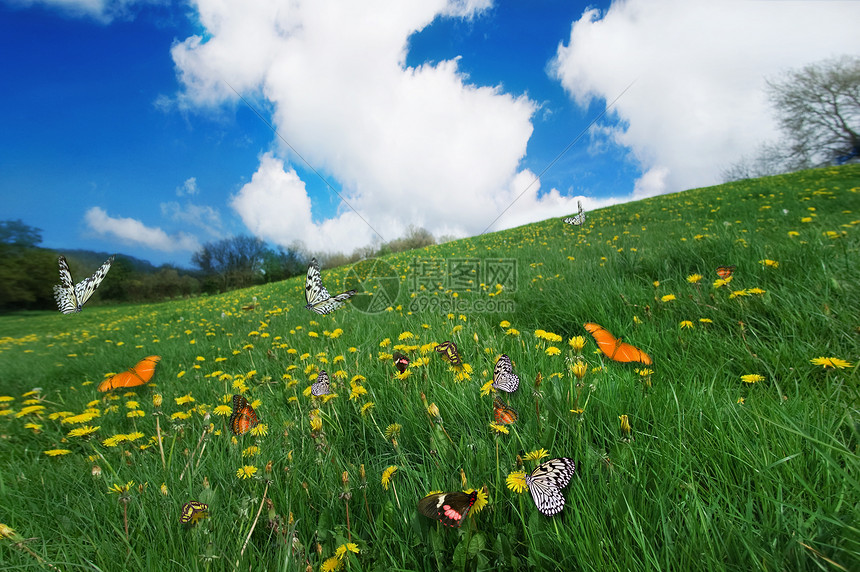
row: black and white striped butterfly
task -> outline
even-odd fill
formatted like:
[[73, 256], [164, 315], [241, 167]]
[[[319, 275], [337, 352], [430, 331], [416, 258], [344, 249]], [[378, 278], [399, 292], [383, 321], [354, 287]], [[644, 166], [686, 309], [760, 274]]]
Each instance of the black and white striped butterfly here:
[[563, 219], [565, 223], [578, 226], [582, 226], [584, 223], [586, 218], [583, 212], [582, 206], [580, 201], [578, 201], [578, 213], [572, 217], [568, 217]]
[[319, 396], [326, 395], [330, 393], [330, 389], [329, 376], [325, 370], [321, 370], [317, 377], [317, 381], [311, 385], [311, 392], [313, 396]]
[[327, 314], [343, 306], [346, 300], [355, 294], [357, 290], [350, 290], [332, 297], [322, 283], [319, 266], [315, 258], [312, 258], [311, 263], [308, 269], [306, 281], [306, 298], [307, 304], [305, 308], [322, 315]]
[[60, 284], [53, 287], [54, 295], [60, 311], [65, 314], [80, 312], [85, 304], [105, 277], [116, 255], [110, 256], [93, 275], [74, 285], [66, 259], [61, 255], [58, 260], [59, 264]]
[[418, 511], [425, 516], [438, 520], [444, 525], [459, 528], [477, 499], [477, 490], [470, 493], [458, 492], [439, 493], [431, 494], [421, 499], [418, 504]]
[[511, 360], [506, 354], [502, 354], [497, 361], [494, 370], [492, 387], [510, 393], [515, 392], [519, 385], [519, 377], [513, 373], [513, 368]]
[[563, 457], [549, 460], [539, 465], [530, 475], [526, 475], [525, 480], [535, 504], [540, 512], [545, 515], [550, 516], [557, 514], [562, 510], [565, 504], [565, 499], [561, 491], [569, 482], [575, 470], [574, 460]]

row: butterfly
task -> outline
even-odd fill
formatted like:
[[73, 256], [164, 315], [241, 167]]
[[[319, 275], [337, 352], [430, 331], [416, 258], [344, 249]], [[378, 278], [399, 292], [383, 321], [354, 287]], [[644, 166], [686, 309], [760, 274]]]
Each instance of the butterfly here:
[[404, 373], [408, 366], [410, 362], [409, 358], [399, 352], [395, 352], [393, 355], [393, 358], [395, 366], [400, 373]]
[[730, 277], [733, 273], [736, 267], [736, 266], [732, 265], [730, 266], [720, 266], [716, 268], [716, 273], [718, 274], [719, 278], [724, 280]]
[[258, 416], [245, 397], [235, 394], [232, 401], [233, 411], [229, 419], [230, 430], [236, 435], [241, 435], [248, 432], [259, 424]]
[[518, 414], [516, 410], [506, 404], [497, 396], [494, 400], [494, 417], [497, 422], [503, 424], [513, 424], [518, 418]]
[[577, 201], [578, 205], [578, 214], [572, 217], [568, 217], [563, 220], [565, 223], [578, 226], [583, 226], [586, 217], [583, 212], [582, 206], [580, 201]]
[[83, 306], [89, 299], [105, 277], [116, 255], [112, 256], [100, 266], [93, 275], [74, 285], [66, 259], [61, 255], [58, 260], [59, 264], [60, 284], [53, 286], [54, 296], [60, 312], [67, 314], [81, 312]]
[[652, 364], [652, 359], [643, 351], [630, 344], [624, 343], [619, 339], [615, 338], [610, 332], [601, 326], [595, 323], [585, 323], [584, 327], [594, 338], [603, 354], [614, 361], [623, 362], [631, 362], [636, 361], [648, 365]]
[[539, 465], [530, 475], [526, 475], [525, 480], [537, 508], [544, 515], [551, 516], [561, 511], [566, 503], [561, 491], [569, 482], [575, 470], [574, 460], [564, 457], [561, 458], [551, 459]]
[[128, 388], [142, 385], [150, 381], [154, 374], [157, 365], [161, 358], [159, 355], [151, 355], [139, 361], [134, 367], [113, 376], [101, 382], [97, 388], [98, 391], [104, 392], [120, 388]]
[[506, 354], [502, 354], [497, 361], [494, 370], [492, 387], [510, 393], [516, 391], [519, 385], [519, 379], [517, 375], [513, 373], [513, 368], [511, 360]]
[[196, 524], [198, 520], [209, 516], [208, 511], [208, 505], [198, 501], [189, 501], [183, 505], [179, 521], [183, 524]]
[[355, 294], [357, 290], [350, 290], [332, 297], [327, 290], [322, 284], [319, 266], [315, 258], [312, 258], [311, 263], [308, 269], [306, 281], [306, 297], [307, 305], [304, 307], [321, 315], [324, 315], [342, 307], [347, 299]]
[[418, 503], [418, 511], [425, 516], [438, 520], [444, 525], [459, 528], [477, 499], [477, 490], [470, 493], [459, 492], [435, 493], [424, 497]]
[[329, 376], [325, 370], [321, 370], [317, 377], [317, 381], [311, 385], [311, 392], [313, 396], [320, 396], [325, 395], [330, 393], [330, 389]]
[[440, 353], [441, 357], [454, 366], [462, 365], [462, 360], [458, 352], [458, 349], [455, 343], [451, 341], [446, 341], [434, 347], [436, 352]]

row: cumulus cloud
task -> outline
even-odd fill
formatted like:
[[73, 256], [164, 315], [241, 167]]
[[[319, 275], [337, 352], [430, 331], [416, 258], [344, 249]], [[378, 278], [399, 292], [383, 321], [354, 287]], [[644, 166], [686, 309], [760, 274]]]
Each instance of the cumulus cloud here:
[[11, 5], [23, 7], [42, 6], [57, 10], [69, 16], [91, 18], [104, 23], [108, 23], [116, 19], [124, 19], [131, 16], [135, 5], [163, 3], [163, 0], [10, 0]]
[[312, 250], [330, 247], [346, 251], [373, 241], [377, 229], [385, 241], [400, 237], [411, 223], [437, 234], [465, 235], [480, 232], [523, 190], [513, 186], [532, 131], [531, 119], [538, 106], [526, 96], [506, 93], [498, 86], [474, 86], [460, 71], [457, 59], [410, 68], [405, 65], [409, 36], [439, 17], [475, 17], [490, 5], [489, 0], [475, 2], [432, 0], [413, 1], [381, 0], [367, 3], [339, 2], [332, 0], [288, 4], [272, 0], [250, 4], [197, 0], [195, 4], [207, 37], [194, 36], [176, 44], [172, 52], [183, 88], [176, 102], [189, 107], [212, 106], [237, 99], [231, 88], [252, 96], [263, 95], [272, 105], [274, 126], [314, 168], [325, 173], [362, 217], [344, 207], [335, 217], [314, 224], [311, 198], [295, 171], [280, 164], [275, 155], [299, 161], [285, 146], [262, 156], [257, 172], [231, 203], [251, 231], [278, 244], [300, 239]]
[[680, 0], [629, 0], [615, 3], [604, 13], [589, 8], [573, 23], [568, 41], [560, 44], [550, 70], [579, 105], [587, 105], [592, 98], [614, 99], [634, 79], [636, 84], [614, 105], [621, 127], [591, 133], [627, 147], [644, 172], [633, 190], [636, 198], [716, 183], [721, 169], [739, 160], [743, 154], [753, 155], [761, 143], [777, 136], [775, 121], [764, 92], [765, 80], [783, 71], [840, 54], [860, 52], [860, 34], [856, 33], [860, 16], [860, 2], [711, 2]]
[[85, 214], [85, 222], [91, 230], [102, 236], [112, 236], [127, 244], [138, 245], [165, 252], [182, 251], [197, 251], [200, 247], [198, 240], [193, 236], [183, 232], [170, 236], [161, 229], [148, 227], [138, 220], [131, 218], [112, 217], [103, 209], [99, 207], [91, 207]]

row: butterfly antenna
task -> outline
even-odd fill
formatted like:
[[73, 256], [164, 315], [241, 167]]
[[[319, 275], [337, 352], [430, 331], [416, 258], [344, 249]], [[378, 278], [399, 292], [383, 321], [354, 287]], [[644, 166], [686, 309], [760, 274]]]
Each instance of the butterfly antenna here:
[[525, 188], [488, 226], [480, 235], [486, 234], [493, 225], [543, 176], [572, 146], [576, 144], [589, 129], [608, 112], [625, 93], [631, 88], [636, 81], [635, 78], [623, 91], [574, 138], [539, 174], [535, 176], [533, 180]]
[[305, 165], [319, 177], [319, 179], [351, 209], [384, 243], [384, 238], [334, 187], [328, 182], [326, 178], [313, 167], [278, 131], [269, 121], [250, 104], [246, 98], [242, 95], [228, 82], [222, 78], [222, 80], [245, 104], [282, 142], [297, 156], [298, 156]]

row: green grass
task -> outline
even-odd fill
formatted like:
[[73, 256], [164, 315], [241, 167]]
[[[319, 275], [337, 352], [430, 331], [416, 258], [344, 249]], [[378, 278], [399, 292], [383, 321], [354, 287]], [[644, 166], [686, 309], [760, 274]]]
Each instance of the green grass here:
[[[0, 540], [0, 569], [37, 569], [44, 560], [60, 569], [143, 570], [318, 570], [350, 537], [360, 550], [339, 563], [348, 570], [506, 570], [552, 568], [599, 570], [860, 570], [860, 465], [858, 461], [860, 328], [860, 165], [815, 170], [662, 196], [591, 212], [584, 229], [573, 228], [557, 219], [385, 258], [404, 279], [399, 298], [391, 310], [371, 315], [349, 308], [321, 318], [304, 310], [303, 281], [293, 280], [212, 297], [142, 306], [91, 306], [78, 315], [26, 314], [0, 319], [0, 404], [0, 522], [19, 534]], [[496, 284], [475, 285], [456, 299], [513, 301], [510, 313], [410, 311], [406, 281], [410, 260], [414, 257], [516, 258], [518, 279], [496, 296]], [[505, 486], [509, 473], [534, 468], [534, 461], [518, 468], [517, 455], [540, 449], [578, 461], [563, 513], [550, 519], [538, 513], [527, 491], [519, 494]], [[455, 530], [416, 514], [416, 502], [429, 491], [487, 486], [490, 503]], [[519, 391], [505, 398], [521, 415], [506, 436], [491, 432], [492, 396], [480, 395], [500, 353], [511, 355], [522, 381]], [[653, 357], [652, 374], [601, 358], [581, 324], [596, 321]], [[152, 353], [163, 356], [155, 382], [111, 399], [94, 389], [105, 373], [120, 371]], [[253, 401], [268, 434], [232, 439], [224, 416], [212, 414], [238, 387]], [[323, 431], [312, 434], [309, 413], [315, 407], [303, 393], [321, 367], [331, 374], [338, 397], [320, 405]], [[428, 345], [454, 339], [473, 373], [461, 381]], [[89, 439], [67, 435], [81, 424], [63, 423], [57, 412], [83, 413], [88, 407], [100, 413], [87, 424], [99, 428]], [[211, 516], [190, 529], [178, 523], [181, 508], [189, 499], [207, 502]], [[390, 355], [396, 348], [423, 362], [404, 380], [396, 379]], [[582, 359], [591, 367], [580, 385], [570, 371], [577, 358], [567, 341], [574, 336], [587, 337]], [[348, 268], [322, 272], [329, 291], [341, 291]], [[737, 265], [732, 282], [716, 289], [716, 265]], [[825, 369], [809, 360], [832, 356], [852, 363], [847, 369]], [[106, 446], [109, 436], [142, 432], [135, 442]], [[358, 374], [367, 393], [350, 400], [350, 381]], [[428, 416], [421, 394], [440, 409], [441, 427]], [[397, 466], [388, 491], [380, 483], [384, 469]], [[254, 478], [240, 479], [236, 472], [245, 465], [258, 467]], [[619, 416], [628, 415], [633, 433], [621, 433]], [[162, 438], [164, 465], [155, 441], [157, 418]], [[152, 398], [157, 392], [165, 399], [156, 418]], [[540, 338], [538, 329], [559, 335], [560, 343]], [[34, 398], [43, 409], [19, 416]], [[134, 481], [125, 496], [108, 490]], [[44, 451], [60, 448], [72, 453], [50, 458]], [[740, 378], [750, 373], [764, 377], [751, 385]], [[384, 432], [397, 423], [396, 445]], [[188, 394], [196, 401], [181, 406], [174, 400]], [[536, 396], [534, 382], [539, 371], [543, 380]], [[254, 295], [259, 307], [243, 311]], [[242, 457], [253, 444], [258, 454]], [[135, 408], [145, 416], [126, 417]]]

